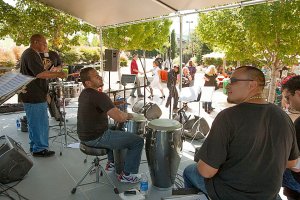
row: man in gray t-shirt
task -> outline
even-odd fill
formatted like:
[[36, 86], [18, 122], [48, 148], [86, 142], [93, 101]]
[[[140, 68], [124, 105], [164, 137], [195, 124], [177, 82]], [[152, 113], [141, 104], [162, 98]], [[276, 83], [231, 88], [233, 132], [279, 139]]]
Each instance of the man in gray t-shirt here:
[[286, 167], [290, 168], [294, 166], [299, 153], [296, 140], [295, 130], [292, 122], [288, 116], [278, 107], [272, 104], [268, 103], [262, 95], [265, 82], [264, 75], [259, 69], [248, 66], [238, 68], [233, 74], [228, 85], [228, 102], [234, 103], [238, 105], [226, 109], [219, 113], [213, 123], [209, 134], [198, 153], [200, 159], [198, 163], [188, 166], [184, 171], [185, 188], [197, 188], [208, 194], [211, 199], [233, 200], [235, 199], [242, 200], [246, 199], [269, 200], [275, 200], [281, 186], [282, 179], [282, 175]]

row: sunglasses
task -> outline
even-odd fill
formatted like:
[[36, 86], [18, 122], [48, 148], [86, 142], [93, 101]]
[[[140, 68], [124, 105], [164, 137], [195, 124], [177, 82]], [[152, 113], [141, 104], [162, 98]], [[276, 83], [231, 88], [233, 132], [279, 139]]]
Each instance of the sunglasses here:
[[241, 81], [255, 81], [252, 79], [240, 79], [233, 77], [229, 79], [229, 83], [231, 84]]

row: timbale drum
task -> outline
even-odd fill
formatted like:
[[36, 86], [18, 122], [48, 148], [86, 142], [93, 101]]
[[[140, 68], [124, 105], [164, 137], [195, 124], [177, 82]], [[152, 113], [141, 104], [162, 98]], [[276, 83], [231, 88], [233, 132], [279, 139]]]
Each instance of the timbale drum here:
[[182, 154], [182, 146], [183, 142], [182, 129], [182, 124], [175, 120], [169, 119], [156, 119], [149, 122], [145, 129], [146, 144], [145, 146], [146, 154], [152, 182], [153, 185], [159, 188], [170, 188], [174, 183], [181, 158]]
[[154, 103], [149, 102], [144, 105], [144, 103], [141, 99], [140, 101], [138, 101], [133, 105], [132, 110], [133, 112], [141, 114], [144, 114], [147, 120], [151, 120], [160, 118], [162, 114], [162, 112], [158, 105]]

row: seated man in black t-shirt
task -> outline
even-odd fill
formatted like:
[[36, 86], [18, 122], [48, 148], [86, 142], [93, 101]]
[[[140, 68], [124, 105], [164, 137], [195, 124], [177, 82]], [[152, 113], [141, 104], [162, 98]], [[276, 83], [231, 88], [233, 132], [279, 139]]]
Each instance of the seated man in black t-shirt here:
[[213, 123], [209, 134], [197, 154], [200, 159], [197, 164], [193, 164], [185, 168], [183, 175], [185, 188], [197, 188], [208, 194], [211, 199], [216, 200], [244, 200], [248, 199], [267, 200], [275, 200], [281, 187], [282, 175], [286, 168], [291, 168], [295, 166], [299, 153], [296, 140], [296, 135], [294, 126], [288, 115], [279, 107], [273, 104], [268, 103], [263, 95], [263, 90], [265, 83], [265, 79], [263, 73], [257, 68], [249, 66], [244, 66], [235, 70], [230, 79], [230, 83], [227, 87], [228, 91], [228, 102], [238, 104], [220, 112], [215, 119]]
[[108, 163], [107, 168], [114, 168], [112, 149], [127, 149], [124, 167], [124, 171], [118, 176], [119, 181], [133, 183], [139, 182], [140, 176], [136, 173], [138, 173], [144, 141], [143, 138], [136, 134], [117, 130], [110, 130], [108, 127], [108, 116], [117, 122], [124, 122], [133, 117], [132, 115], [121, 111], [115, 107], [113, 103], [105, 93], [98, 92], [98, 88], [103, 86], [102, 78], [94, 68], [89, 67], [85, 68], [82, 68], [80, 72], [80, 78], [85, 88], [81, 93], [79, 97], [79, 103], [77, 121], [77, 126], [79, 138], [82, 142], [88, 146], [101, 147], [109, 149], [108, 156]]
[[[300, 111], [300, 77], [299, 75], [291, 78], [286, 82], [282, 84], [282, 94], [283, 96], [287, 101], [289, 105], [289, 108], [293, 109], [297, 111]], [[292, 168], [290, 169], [286, 169], [284, 173], [283, 178], [282, 186], [294, 191], [298, 193], [298, 198], [300, 198], [300, 169], [298, 168]], [[299, 117], [294, 121], [295, 129], [296, 127], [296, 132], [298, 148], [300, 149], [300, 117]], [[299, 163], [299, 159], [298, 157], [298, 161]]]

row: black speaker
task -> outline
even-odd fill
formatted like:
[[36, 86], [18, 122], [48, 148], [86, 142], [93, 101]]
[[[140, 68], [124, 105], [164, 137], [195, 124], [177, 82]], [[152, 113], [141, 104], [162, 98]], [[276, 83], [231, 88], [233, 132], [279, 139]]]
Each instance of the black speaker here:
[[116, 71], [118, 70], [119, 62], [119, 51], [114, 49], [105, 49], [105, 54], [104, 67], [104, 71]]
[[0, 182], [4, 184], [19, 180], [23, 178], [26, 175], [33, 165], [33, 163], [31, 159], [26, 155], [26, 153], [20, 145], [20, 144], [15, 141], [11, 138], [8, 136], [4, 135], [0, 137]]

